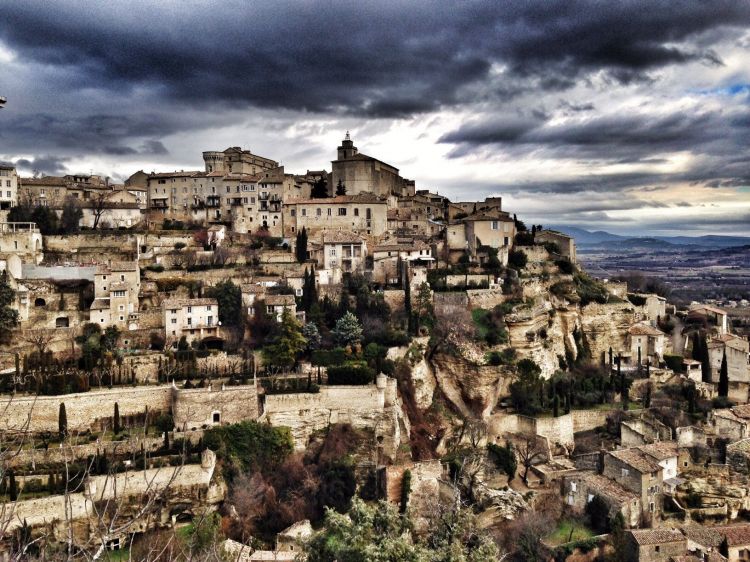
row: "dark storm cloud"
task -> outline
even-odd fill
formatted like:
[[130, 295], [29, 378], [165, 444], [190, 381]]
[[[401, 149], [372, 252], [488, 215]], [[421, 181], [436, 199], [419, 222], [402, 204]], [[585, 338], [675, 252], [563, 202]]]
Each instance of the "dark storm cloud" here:
[[46, 175], [60, 175], [66, 173], [65, 163], [70, 159], [47, 155], [43, 156], [38, 156], [32, 159], [17, 159], [14, 163], [19, 171], [25, 173], [38, 173]]
[[164, 96], [200, 104], [222, 102], [314, 111], [344, 111], [381, 117], [399, 117], [467, 101], [461, 96], [464, 86], [486, 79], [493, 63], [507, 66], [511, 79], [534, 79], [536, 85], [548, 90], [570, 89], [579, 77], [602, 70], [621, 83], [646, 78], [649, 71], [698, 59], [716, 63], [718, 57], [708, 46], [700, 48], [689, 40], [720, 27], [742, 25], [750, 20], [750, 5], [732, 0], [682, 3], [676, 10], [672, 2], [638, 2], [548, 1], [536, 3], [416, 3], [267, 4], [243, 2], [181, 4], [174, 12], [170, 5], [53, 3], [29, 0], [4, 6], [0, 37], [25, 59], [70, 69], [79, 85], [128, 90], [137, 86], [159, 86]]

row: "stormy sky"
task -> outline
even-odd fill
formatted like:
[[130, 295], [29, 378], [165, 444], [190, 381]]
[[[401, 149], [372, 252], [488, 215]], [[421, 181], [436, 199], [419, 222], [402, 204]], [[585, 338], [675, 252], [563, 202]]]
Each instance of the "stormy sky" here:
[[750, 0], [662, 2], [547, 0], [536, 2], [273, 2], [225, 1], [96, 2], [0, 0], [0, 94], [9, 100], [0, 114], [0, 160], [16, 162], [22, 174], [100, 173], [121, 180], [133, 172], [202, 168], [201, 151], [240, 146], [282, 162], [290, 173], [329, 167], [346, 129], [361, 151], [392, 163], [417, 184], [459, 200], [502, 194], [505, 208], [532, 223], [576, 225], [621, 233], [750, 234]]

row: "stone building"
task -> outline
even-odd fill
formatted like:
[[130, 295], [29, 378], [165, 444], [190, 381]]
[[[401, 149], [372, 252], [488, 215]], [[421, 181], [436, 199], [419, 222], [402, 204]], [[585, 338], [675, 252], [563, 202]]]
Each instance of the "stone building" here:
[[137, 262], [113, 262], [107, 265], [98, 266], [94, 278], [94, 299], [90, 311], [90, 321], [102, 327], [115, 326], [121, 329], [128, 329], [131, 322], [131, 315], [137, 314], [139, 309], [140, 279], [140, 268]]
[[610, 511], [610, 517], [614, 517], [618, 512], [622, 513], [627, 527], [638, 527], [641, 518], [642, 508], [639, 496], [614, 481], [595, 473], [582, 471], [563, 476], [563, 497], [567, 505], [571, 506], [583, 512], [597, 494], [607, 505]]
[[334, 193], [340, 181], [345, 186], [347, 195], [353, 195], [368, 193], [383, 197], [391, 195], [402, 196], [414, 195], [414, 182], [405, 179], [400, 176], [398, 168], [367, 155], [360, 153], [347, 132], [342, 144], [337, 148], [337, 159], [332, 161], [332, 171], [329, 184], [329, 192]]
[[368, 268], [371, 273], [373, 281], [377, 283], [396, 285], [400, 283], [399, 263], [408, 262], [415, 265], [425, 265], [431, 268], [435, 262], [431, 247], [427, 244], [419, 240], [414, 240], [410, 242], [402, 242], [398, 241], [387, 242], [374, 246], [372, 250]]
[[314, 250], [311, 257], [317, 260], [318, 268], [328, 272], [325, 276], [330, 284], [342, 283], [343, 273], [362, 272], [368, 252], [366, 241], [362, 236], [350, 231], [341, 230], [332, 232], [322, 231], [320, 235], [320, 242], [312, 244]]
[[641, 359], [641, 364], [645, 364], [648, 359], [652, 365], [658, 365], [663, 357], [665, 349], [665, 334], [660, 330], [645, 322], [642, 322], [632, 325], [628, 330], [628, 348], [626, 353], [622, 354], [623, 362], [633, 366], [637, 366], [639, 356]]
[[676, 471], [677, 454], [662, 460], [662, 454], [648, 454], [640, 448], [631, 448], [608, 452], [605, 456], [603, 463], [603, 475], [636, 494], [640, 499], [644, 518], [648, 521], [652, 521], [662, 511], [662, 496], [665, 470]]
[[503, 264], [507, 264], [507, 249], [513, 245], [516, 232], [514, 221], [508, 214], [498, 211], [490, 210], [463, 218], [456, 223], [448, 225], [447, 230], [446, 246], [449, 258], [452, 262], [456, 262], [462, 255], [468, 254], [473, 261], [481, 261], [479, 255], [485, 246], [498, 250], [505, 249], [505, 252], [498, 252], [498, 256]]
[[15, 166], [0, 163], [0, 210], [8, 210], [17, 204], [18, 198], [18, 178]]
[[[43, 258], [43, 237], [35, 223], [4, 222], [0, 224], [0, 259], [7, 260], [12, 257], [16, 257], [23, 263], [39, 264]], [[16, 277], [20, 277], [20, 272], [17, 271], [13, 272], [13, 268], [9, 267]]]
[[720, 308], [709, 305], [698, 304], [691, 306], [688, 312], [687, 321], [690, 322], [701, 318], [705, 323], [706, 327], [715, 331], [720, 335], [729, 333], [728, 320], [728, 316], [727, 312]]
[[207, 339], [216, 340], [219, 336], [219, 312], [218, 301], [214, 298], [190, 298], [185, 299], [167, 299], [162, 303], [164, 324], [167, 340], [173, 347], [177, 346], [179, 340], [184, 336], [188, 343]]
[[685, 555], [687, 551], [687, 539], [680, 531], [672, 529], [649, 529], [647, 530], [631, 530], [626, 533], [626, 559], [630, 562], [662, 562], [673, 557], [679, 557]]
[[570, 236], [557, 231], [544, 229], [536, 232], [535, 238], [535, 242], [540, 243], [548, 243], [555, 244], [559, 250], [560, 255], [569, 259], [572, 263], [576, 263], [577, 259], [575, 242], [574, 238]]
[[282, 319], [284, 311], [289, 311], [292, 317], [296, 317], [297, 313], [296, 308], [296, 301], [294, 295], [286, 294], [280, 295], [266, 295], [265, 300], [266, 312], [280, 322]]
[[387, 204], [386, 200], [367, 193], [339, 196], [323, 199], [313, 199], [292, 201], [284, 206], [284, 218], [285, 236], [292, 237], [304, 227], [309, 236], [313, 237], [323, 230], [329, 231], [348, 230], [364, 236], [379, 237], [387, 231]]
[[740, 383], [746, 386], [750, 383], [750, 343], [746, 339], [734, 334], [724, 334], [710, 339], [708, 343], [709, 358], [711, 366], [712, 376], [712, 381], [719, 382], [721, 365], [724, 354], [726, 354], [728, 373], [730, 383]]

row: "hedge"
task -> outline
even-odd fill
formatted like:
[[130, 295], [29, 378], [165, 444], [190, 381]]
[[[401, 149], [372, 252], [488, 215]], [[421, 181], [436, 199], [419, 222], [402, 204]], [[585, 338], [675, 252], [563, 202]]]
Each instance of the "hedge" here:
[[336, 348], [329, 350], [314, 350], [311, 356], [311, 361], [313, 365], [326, 367], [343, 365], [349, 358], [349, 356], [343, 348]]
[[675, 355], [665, 354], [664, 359], [666, 366], [672, 370], [677, 373], [683, 372], [683, 355]]
[[328, 385], [366, 385], [374, 382], [375, 376], [375, 371], [367, 366], [361, 365], [343, 365], [339, 366], [332, 366], [328, 368]]

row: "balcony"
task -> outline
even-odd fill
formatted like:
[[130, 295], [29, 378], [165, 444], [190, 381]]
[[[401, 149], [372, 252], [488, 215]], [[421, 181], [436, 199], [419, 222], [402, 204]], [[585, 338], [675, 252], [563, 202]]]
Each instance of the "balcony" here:
[[233, 207], [243, 206], [242, 205], [242, 198], [233, 198], [231, 201], [230, 205]]
[[166, 209], [168, 208], [168, 204], [166, 199], [152, 199], [150, 203], [150, 207], [148, 208], [155, 209]]
[[212, 195], [207, 197], [205, 205], [210, 208], [215, 208], [220, 207], [221, 203], [221, 199], [220, 196], [216, 195]]

